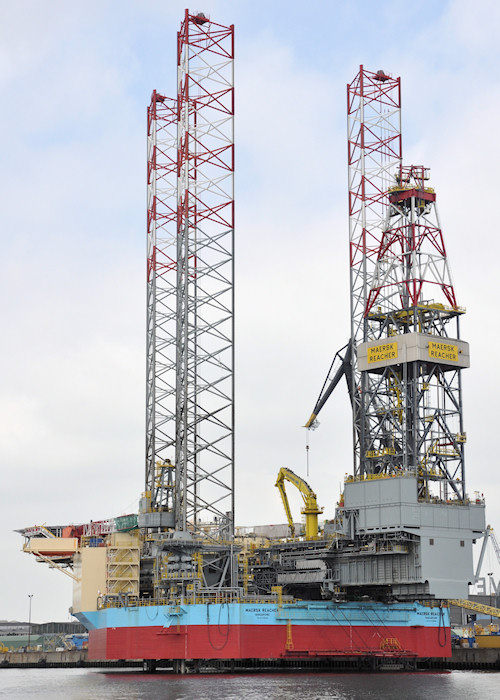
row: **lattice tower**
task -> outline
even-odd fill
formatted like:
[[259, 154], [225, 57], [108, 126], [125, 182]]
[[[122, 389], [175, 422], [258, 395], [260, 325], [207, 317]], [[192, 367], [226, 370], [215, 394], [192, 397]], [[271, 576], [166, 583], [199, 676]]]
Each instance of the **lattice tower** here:
[[175, 439], [176, 390], [175, 379], [176, 345], [176, 296], [177, 292], [176, 267], [177, 209], [177, 102], [154, 91], [148, 111], [147, 224], [147, 303], [146, 430], [146, 491], [149, 495], [152, 510], [172, 512], [173, 508], [173, 469], [167, 465], [166, 459], [173, 460]]
[[429, 499], [433, 497], [465, 499], [464, 451], [465, 435], [463, 428], [460, 370], [468, 366], [468, 345], [460, 340], [459, 319], [464, 310], [458, 307], [436, 208], [436, 193], [428, 185], [428, 170], [421, 166], [402, 167], [400, 99], [400, 78], [394, 79], [382, 72], [372, 73], [362, 68], [348, 88], [350, 250], [351, 266], [351, 337], [355, 351], [352, 366], [354, 429], [354, 475], [360, 476], [409, 471], [419, 475], [419, 497]]
[[[217, 523], [218, 536], [231, 537], [234, 517], [233, 483], [234, 479], [234, 348], [233, 286], [234, 268], [234, 136], [233, 131], [234, 99], [233, 76], [234, 28], [220, 25], [200, 14], [193, 15], [186, 11], [177, 42], [178, 88], [174, 120], [172, 114], [172, 102], [155, 100], [150, 108], [155, 126], [150, 128], [148, 237], [148, 387], [146, 491], [151, 492], [151, 510], [172, 512], [175, 530], [207, 533], [206, 522]], [[164, 148], [157, 138], [166, 134]]]

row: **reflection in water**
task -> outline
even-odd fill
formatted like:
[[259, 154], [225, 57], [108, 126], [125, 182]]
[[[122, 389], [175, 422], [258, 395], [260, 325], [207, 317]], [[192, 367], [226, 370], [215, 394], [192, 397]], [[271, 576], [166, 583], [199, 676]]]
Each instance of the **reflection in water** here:
[[39, 700], [154, 700], [295, 700], [423, 700], [471, 700], [498, 697], [500, 675], [495, 672], [473, 672], [377, 674], [298, 674], [294, 673], [280, 674], [224, 675], [200, 675], [144, 674], [136, 670], [112, 672], [92, 669], [0, 669], [0, 698], [11, 700], [28, 700], [35, 697]]

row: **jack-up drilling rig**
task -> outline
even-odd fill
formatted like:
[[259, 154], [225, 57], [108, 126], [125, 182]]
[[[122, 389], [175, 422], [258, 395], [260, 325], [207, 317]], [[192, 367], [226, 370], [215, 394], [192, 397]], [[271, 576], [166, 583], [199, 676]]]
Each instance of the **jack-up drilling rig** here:
[[75, 582], [73, 612], [90, 630], [90, 658], [180, 659], [303, 658], [409, 659], [450, 655], [448, 611], [442, 599], [465, 597], [472, 572], [472, 542], [484, 532], [484, 502], [466, 497], [460, 372], [469, 365], [468, 344], [460, 339], [459, 322], [464, 310], [457, 305], [427, 168], [402, 165], [399, 79], [362, 68], [348, 88], [350, 262], [351, 266], [351, 337], [316, 404], [309, 427], [342, 375], [346, 377], [353, 413], [354, 465], [335, 513], [320, 533], [317, 527], [318, 503], [309, 504], [307, 537], [258, 545], [234, 536], [234, 301], [233, 284], [234, 210], [233, 75], [234, 29], [186, 11], [177, 42], [178, 95], [172, 100], [154, 91], [148, 113], [148, 265], [146, 485], [137, 516], [79, 526], [24, 530], [27, 551], [70, 573]]

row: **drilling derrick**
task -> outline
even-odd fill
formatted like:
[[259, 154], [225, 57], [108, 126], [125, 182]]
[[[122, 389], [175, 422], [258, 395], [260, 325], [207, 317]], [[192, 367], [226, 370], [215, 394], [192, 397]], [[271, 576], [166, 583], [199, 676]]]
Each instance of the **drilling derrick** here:
[[[387, 221], [383, 229], [365, 312], [367, 332], [365, 344], [359, 347], [359, 365], [364, 368], [373, 365], [374, 373], [368, 371], [365, 392], [366, 421], [371, 427], [365, 444], [364, 463], [366, 473], [400, 470], [415, 472], [419, 480], [419, 498], [426, 500], [436, 496], [445, 501], [456, 499], [463, 503], [465, 496], [464, 448], [465, 436], [462, 417], [461, 370], [469, 366], [469, 347], [460, 337], [459, 318], [465, 312], [457, 303], [448, 265], [445, 246], [436, 209], [436, 193], [428, 185], [428, 170], [420, 166], [400, 167], [387, 194], [389, 201]], [[396, 354], [396, 358], [378, 359], [376, 345], [381, 343], [388, 346], [378, 357]]]
[[233, 531], [234, 424], [233, 336], [234, 150], [233, 127], [234, 101], [233, 74], [234, 28], [214, 23], [201, 13], [194, 15], [186, 11], [177, 40], [178, 95], [175, 101], [154, 92], [148, 112], [148, 282], [146, 458], [146, 492], [141, 504], [140, 526], [160, 532], [175, 531], [217, 539], [230, 539]]

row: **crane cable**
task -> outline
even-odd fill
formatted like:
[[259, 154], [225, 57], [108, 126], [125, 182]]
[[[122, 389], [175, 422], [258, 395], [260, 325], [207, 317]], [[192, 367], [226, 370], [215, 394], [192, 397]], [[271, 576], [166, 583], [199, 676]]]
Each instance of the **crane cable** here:
[[309, 444], [309, 430], [307, 430], [306, 433], [306, 472], [308, 478], [309, 476], [309, 451], [310, 447]]

